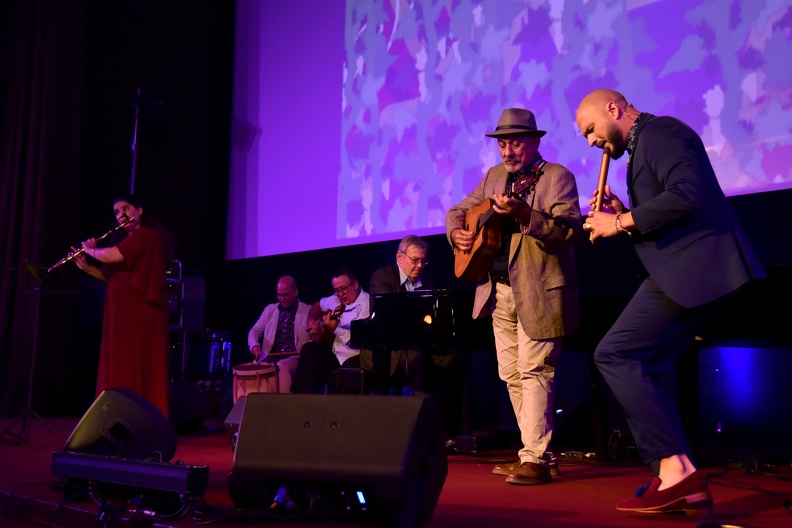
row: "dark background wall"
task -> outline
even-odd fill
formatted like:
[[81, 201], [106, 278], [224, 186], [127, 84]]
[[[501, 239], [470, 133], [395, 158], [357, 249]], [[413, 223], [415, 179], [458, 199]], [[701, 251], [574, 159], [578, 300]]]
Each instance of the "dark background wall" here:
[[[111, 201], [116, 194], [129, 190], [132, 173], [132, 144], [137, 124], [135, 189], [150, 210], [173, 231], [184, 275], [192, 280], [191, 302], [200, 316], [195, 327], [228, 331], [234, 348], [233, 363], [247, 361], [246, 334], [265, 304], [275, 301], [274, 286], [279, 276], [289, 273], [298, 279], [302, 299], [310, 303], [330, 293], [329, 276], [333, 269], [348, 265], [357, 271], [365, 287], [372, 271], [393, 261], [397, 241], [230, 262], [224, 261], [227, 197], [233, 19], [232, 1], [193, 0], [170, 2], [83, 2], [82, 65], [76, 71], [82, 85], [82, 120], [73, 127], [82, 137], [80, 178], [72, 184], [79, 187], [79, 201], [70, 212], [77, 240], [63, 240], [49, 248], [51, 261], [34, 263], [45, 267], [65, 255], [70, 245], [103, 232], [112, 224]], [[792, 190], [734, 197], [729, 199], [769, 271], [770, 279], [746, 289], [738, 302], [709, 331], [708, 339], [745, 341], [789, 348], [790, 299], [792, 292], [792, 248], [785, 227]], [[101, 329], [103, 286], [71, 268], [64, 268], [61, 279], [80, 293], [74, 300], [54, 302], [41, 313], [43, 333], [68, 311], [75, 311], [70, 333], [56, 348], [43, 351], [38, 369], [46, 383], [35, 384], [34, 408], [46, 415], [80, 415], [92, 402]], [[570, 338], [565, 371], [559, 373], [560, 398], [574, 406], [591, 397], [590, 352], [637, 286], [641, 269], [626, 239], [581, 245], [576, 254], [583, 298], [583, 329]], [[489, 322], [468, 320], [473, 285], [453, 278], [453, 255], [443, 235], [426, 237], [431, 246], [429, 271], [442, 287], [455, 289], [459, 303], [459, 319], [478, 366], [472, 388], [481, 394], [474, 406], [481, 422], [489, 425], [499, 404]], [[10, 43], [3, 36], [13, 22], [8, 4], [0, 1], [0, 70], [7, 71]], [[786, 372], [768, 372], [756, 383], [785, 383]], [[192, 347], [188, 354], [206, 354], [204, 344]], [[0, 96], [5, 100], [8, 80], [0, 80]], [[47, 370], [56, 354], [59, 358], [59, 370]], [[70, 399], [57, 397], [68, 391]], [[19, 402], [6, 402], [9, 409]]]
[[[172, 231], [179, 260], [183, 263], [185, 275], [202, 278], [196, 301], [203, 303], [206, 291], [216, 292], [214, 305], [226, 304], [226, 292], [212, 289], [213, 282], [204, 280], [213, 268], [215, 277], [222, 277], [225, 240], [233, 18], [234, 2], [199, 0], [170, 2], [138, 1], [109, 2], [87, 1], [83, 4], [82, 122], [73, 124], [82, 136], [81, 178], [72, 184], [79, 186], [80, 201], [72, 208], [78, 222], [76, 240], [64, 240], [53, 250], [52, 261], [35, 263], [45, 267], [64, 255], [72, 244], [103, 233], [113, 225], [112, 198], [133, 189], [148, 211]], [[59, 311], [76, 309], [77, 322], [62, 353], [72, 367], [67, 384], [44, 372], [36, 376], [48, 380], [47, 386], [73, 392], [74, 398], [58, 399], [36, 394], [40, 412], [80, 414], [93, 399], [101, 330], [104, 284], [91, 279], [69, 263], [56, 273], [61, 281], [79, 292], [77, 299], [48, 301], [54, 305], [41, 314], [44, 333]], [[224, 311], [218, 310], [216, 326], [223, 326]], [[48, 362], [46, 349], [39, 359], [39, 366]]]
[[168, 2], [145, 1], [104, 2], [86, 2], [84, 27], [83, 160], [82, 196], [90, 197], [81, 213], [81, 230], [88, 235], [100, 231], [112, 221], [110, 201], [117, 192], [129, 190], [132, 170], [132, 147], [137, 122], [135, 189], [152, 211], [175, 233], [180, 259], [196, 273], [205, 273], [208, 263], [223, 258], [227, 186], [233, 15], [233, 2], [199, 0]]

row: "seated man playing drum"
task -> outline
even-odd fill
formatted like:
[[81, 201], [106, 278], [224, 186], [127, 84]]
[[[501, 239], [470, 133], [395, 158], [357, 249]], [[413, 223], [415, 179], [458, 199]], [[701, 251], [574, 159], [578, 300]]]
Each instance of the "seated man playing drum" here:
[[296, 280], [290, 276], [283, 276], [277, 281], [276, 291], [278, 302], [267, 305], [261, 315], [248, 334], [248, 344], [251, 352], [255, 357], [255, 362], [265, 361], [275, 363], [278, 371], [278, 392], [289, 394], [294, 373], [296, 369], [301, 348], [310, 338], [308, 331], [308, 314], [311, 306], [299, 301]]

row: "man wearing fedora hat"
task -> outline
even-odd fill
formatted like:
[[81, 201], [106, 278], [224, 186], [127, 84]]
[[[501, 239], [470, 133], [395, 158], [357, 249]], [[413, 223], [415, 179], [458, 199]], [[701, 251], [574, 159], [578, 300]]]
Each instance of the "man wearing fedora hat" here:
[[[496, 130], [485, 135], [496, 139], [503, 162], [491, 167], [476, 188], [446, 214], [447, 236], [459, 259], [474, 255], [485, 247], [493, 256], [477, 284], [473, 312], [473, 318], [492, 316], [499, 375], [506, 384], [520, 431], [523, 446], [515, 463], [494, 466], [493, 473], [507, 477], [505, 481], [514, 484], [542, 484], [550, 482], [558, 466], [546, 460], [552, 433], [552, 387], [564, 336], [579, 327], [579, 298], [572, 247], [584, 238], [575, 177], [564, 166], [544, 161], [539, 152], [540, 139], [547, 132], [537, 129], [534, 113], [526, 109], [508, 108], [502, 112]], [[466, 215], [471, 208], [475, 211], [488, 202], [499, 227], [486, 235], [496, 241], [493, 246], [481, 241], [483, 231], [466, 226]], [[525, 195], [514, 196], [511, 191], [524, 181], [527, 174], [538, 178]]]

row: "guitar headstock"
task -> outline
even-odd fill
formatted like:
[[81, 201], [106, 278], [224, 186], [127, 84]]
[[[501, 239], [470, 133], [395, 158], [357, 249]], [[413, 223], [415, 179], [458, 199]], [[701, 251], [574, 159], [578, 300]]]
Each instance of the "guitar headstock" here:
[[512, 185], [510, 196], [523, 198], [523, 195], [532, 191], [535, 185], [543, 174], [543, 170], [540, 166], [544, 164], [539, 164], [530, 168], [528, 174], [522, 174]]

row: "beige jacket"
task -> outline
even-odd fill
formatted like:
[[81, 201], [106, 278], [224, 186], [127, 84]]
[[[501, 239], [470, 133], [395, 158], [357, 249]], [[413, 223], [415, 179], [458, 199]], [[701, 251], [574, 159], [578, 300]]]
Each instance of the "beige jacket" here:
[[[509, 259], [509, 276], [515, 299], [518, 317], [527, 335], [533, 339], [547, 339], [566, 335], [578, 329], [580, 325], [578, 284], [575, 269], [573, 246], [584, 238], [576, 181], [572, 173], [559, 164], [547, 163], [534, 191], [525, 198], [532, 207], [530, 222], [519, 226], [520, 232], [515, 232], [512, 237]], [[453, 228], [463, 228], [466, 211], [496, 193], [504, 192], [508, 174], [503, 163], [491, 168], [475, 189], [456, 206], [450, 209], [445, 218], [448, 241]], [[477, 285], [473, 311], [473, 318], [490, 317], [495, 305], [494, 285], [488, 276]]]

